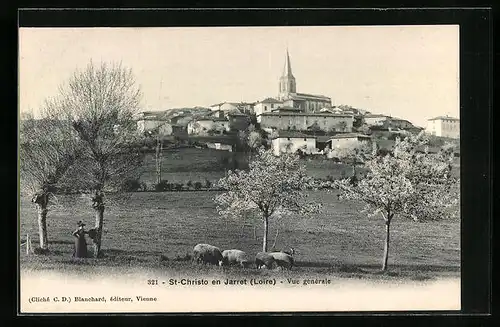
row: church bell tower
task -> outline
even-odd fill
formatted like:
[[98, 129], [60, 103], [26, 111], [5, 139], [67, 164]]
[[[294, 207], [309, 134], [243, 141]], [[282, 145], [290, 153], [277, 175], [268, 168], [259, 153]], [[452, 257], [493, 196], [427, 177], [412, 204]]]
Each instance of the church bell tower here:
[[296, 82], [295, 78], [292, 73], [292, 69], [291, 67], [289, 54], [287, 48], [286, 54], [285, 63], [282, 75], [280, 78], [279, 89], [279, 99], [284, 100], [288, 98], [292, 94], [296, 94]]

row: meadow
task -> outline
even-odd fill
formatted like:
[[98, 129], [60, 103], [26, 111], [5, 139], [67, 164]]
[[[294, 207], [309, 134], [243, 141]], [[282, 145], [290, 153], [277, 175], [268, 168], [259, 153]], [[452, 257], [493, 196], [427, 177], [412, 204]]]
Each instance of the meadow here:
[[[94, 224], [94, 213], [87, 198], [79, 195], [56, 195], [55, 204], [49, 208], [47, 223], [50, 254], [46, 256], [27, 256], [21, 248], [20, 254], [21, 267], [25, 270], [52, 270], [72, 272], [100, 271], [107, 273], [114, 270], [125, 272], [138, 267], [161, 271], [201, 274], [219, 273], [216, 267], [198, 267], [185, 260], [197, 243], [209, 243], [224, 249], [239, 248], [253, 255], [262, 249], [262, 222], [258, 220], [230, 219], [218, 216], [213, 199], [217, 191], [192, 191], [188, 192], [144, 192], [124, 193], [108, 198], [105, 213], [102, 259], [75, 260], [71, 258], [74, 240], [70, 233], [76, 228], [76, 222], [82, 220], [90, 229]], [[460, 223], [459, 219], [430, 222], [415, 222], [396, 218], [391, 225], [391, 245], [388, 273], [380, 274], [385, 232], [382, 217], [370, 217], [360, 212], [362, 204], [350, 201], [339, 201], [335, 190], [311, 191], [310, 198], [324, 205], [320, 214], [310, 217], [290, 215], [270, 221], [269, 248], [275, 243], [276, 249], [296, 248], [296, 268], [288, 274], [325, 274], [363, 278], [399, 278], [424, 279], [460, 275]], [[213, 182], [222, 176], [228, 168], [224, 164], [224, 159], [238, 154], [209, 149], [186, 148], [165, 150], [161, 176], [170, 182], [203, 182], [207, 179]], [[31, 235], [36, 247], [38, 231], [36, 208], [27, 196], [20, 196], [20, 233], [22, 242], [27, 234]], [[323, 160], [309, 160], [304, 161], [310, 175], [320, 178], [349, 176], [353, 170], [350, 166]], [[155, 182], [154, 155], [149, 153], [145, 161], [141, 181], [151, 184]], [[244, 271], [236, 268], [235, 274], [268, 274], [272, 272], [251, 269]]]
[[[204, 184], [206, 179], [212, 182], [222, 177], [228, 169], [235, 169], [229, 160], [234, 160], [237, 162], [236, 167], [240, 169], [244, 169], [248, 166], [247, 162], [247, 158], [244, 154], [212, 149], [186, 148], [178, 149], [166, 149], [163, 151], [162, 172], [162, 179], [176, 183], [185, 183], [190, 180], [194, 183], [198, 181]], [[352, 173], [352, 168], [348, 165], [336, 163], [331, 160], [306, 159], [302, 162], [306, 165], [309, 176], [310, 175], [317, 178], [325, 179], [329, 176], [336, 178], [347, 176]], [[148, 153], [145, 158], [140, 180], [148, 184], [153, 184], [156, 180], [155, 165], [155, 158], [154, 153]]]
[[[88, 272], [97, 269], [125, 271], [135, 267], [204, 274], [217, 273], [217, 267], [196, 267], [189, 262], [183, 262], [181, 258], [190, 253], [195, 244], [207, 242], [223, 249], [236, 248], [241, 249], [253, 255], [262, 249], [262, 224], [258, 221], [221, 218], [217, 213], [212, 199], [216, 192], [202, 191], [194, 192], [133, 192], [106, 208], [103, 241], [103, 259], [72, 260], [73, 241], [71, 234], [79, 219], [93, 227], [93, 212], [85, 198], [74, 196], [57, 197], [61, 204], [49, 211], [48, 223], [50, 256], [27, 256], [22, 250], [20, 256], [21, 268], [31, 270], [47, 270]], [[380, 278], [378, 271], [383, 250], [384, 228], [383, 220], [379, 217], [370, 218], [360, 212], [360, 203], [338, 201], [335, 192], [316, 191], [311, 194], [312, 198], [323, 203], [322, 213], [313, 217], [285, 216], [270, 223], [270, 246], [275, 242], [278, 249], [295, 247], [297, 266], [292, 272], [296, 274], [330, 274], [342, 276], [365, 278]], [[458, 276], [460, 268], [460, 220], [446, 220], [424, 223], [395, 219], [392, 229], [389, 271], [384, 278], [407, 278], [426, 279], [444, 276]], [[26, 198], [21, 198], [20, 238], [28, 233], [37, 237], [36, 209]], [[253, 269], [246, 271], [239, 270], [238, 274], [265, 274], [268, 272]]]

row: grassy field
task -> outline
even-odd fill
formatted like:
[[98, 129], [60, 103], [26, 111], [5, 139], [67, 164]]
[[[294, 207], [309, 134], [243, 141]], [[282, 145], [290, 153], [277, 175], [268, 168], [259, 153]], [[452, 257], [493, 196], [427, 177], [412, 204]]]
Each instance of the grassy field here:
[[[185, 183], [190, 180], [194, 183], [197, 181], [204, 183], [206, 179], [214, 181], [223, 176], [226, 170], [231, 168], [230, 164], [225, 165], [224, 160], [234, 156], [241, 168], [246, 166], [246, 158], [241, 153], [231, 153], [226, 151], [211, 149], [184, 148], [180, 149], [172, 149], [164, 150], [163, 154], [162, 171], [162, 179], [176, 183]], [[335, 178], [339, 178], [343, 176], [350, 176], [352, 169], [350, 166], [333, 162], [332, 160], [306, 160], [302, 161], [306, 166], [309, 174], [314, 177], [319, 178], [326, 178], [330, 175]], [[141, 177], [141, 181], [150, 184], [156, 182], [154, 154], [148, 154], [145, 159], [145, 163]]]
[[[194, 183], [198, 181], [204, 184], [206, 179], [213, 182], [223, 176], [226, 170], [231, 168], [230, 165], [224, 165], [224, 160], [234, 156], [240, 165], [240, 169], [246, 166], [246, 160], [243, 154], [219, 150], [211, 149], [185, 148], [164, 150], [163, 154], [162, 171], [162, 179], [175, 183], [185, 183], [190, 180]], [[352, 168], [346, 164], [336, 163], [332, 160], [326, 159], [304, 159], [303, 162], [307, 168], [308, 174], [316, 178], [326, 179], [329, 175], [335, 178], [349, 177], [352, 173]], [[154, 154], [148, 154], [145, 159], [141, 181], [150, 184], [155, 183], [156, 179]], [[458, 168], [459, 158], [455, 158], [455, 162]], [[364, 168], [358, 167], [357, 170], [360, 171]], [[454, 173], [459, 174], [459, 168]]]
[[[93, 225], [93, 212], [87, 199], [75, 196], [58, 196], [59, 204], [49, 211], [48, 224], [50, 256], [28, 256], [21, 250], [20, 255], [21, 267], [26, 270], [50, 270], [80, 272], [99, 269], [125, 271], [138, 267], [155, 270], [187, 271], [205, 274], [218, 272], [216, 267], [194, 267], [191, 263], [174, 260], [190, 252], [195, 244], [205, 242], [218, 246], [222, 249], [239, 248], [252, 255], [261, 250], [262, 227], [260, 222], [224, 219], [218, 216], [212, 199], [217, 192], [148, 192], [130, 193], [119, 203], [112, 199], [105, 213], [103, 244], [104, 258], [97, 261], [93, 259], [72, 260], [73, 240], [71, 234], [78, 220], [82, 220], [89, 226]], [[290, 274], [323, 274], [363, 278], [395, 278], [430, 279], [442, 276], [459, 276], [460, 264], [460, 220], [448, 220], [426, 223], [419, 223], [396, 219], [392, 225], [389, 272], [381, 277], [378, 271], [383, 250], [384, 226], [382, 218], [369, 218], [360, 212], [360, 203], [338, 201], [335, 192], [315, 191], [310, 196], [324, 205], [322, 213], [313, 217], [287, 216], [270, 223], [270, 244], [274, 243], [277, 227], [279, 232], [276, 242], [277, 248], [296, 247], [297, 268]], [[36, 209], [27, 197], [22, 197], [20, 205], [20, 233], [22, 240], [27, 233], [37, 238]], [[235, 269], [236, 274], [268, 274], [272, 272], [251, 269], [246, 271]], [[254, 225], [257, 237], [254, 239]]]

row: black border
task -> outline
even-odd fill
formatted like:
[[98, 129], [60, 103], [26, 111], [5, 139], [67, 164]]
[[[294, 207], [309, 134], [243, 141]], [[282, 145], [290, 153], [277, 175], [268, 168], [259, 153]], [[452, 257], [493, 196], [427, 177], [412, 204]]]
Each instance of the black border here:
[[[21, 27], [62, 27], [105, 26], [109, 27], [128, 26], [281, 26], [316, 25], [373, 25], [460, 24], [460, 32], [461, 151], [462, 203], [462, 312], [468, 314], [486, 313], [491, 311], [491, 296], [492, 172], [491, 161], [492, 147], [492, 64], [493, 56], [492, 11], [487, 8], [477, 9], [465, 9], [455, 8], [435, 9], [394, 9], [387, 10], [365, 9], [260, 9], [256, 9], [152, 10], [139, 9], [135, 10], [23, 10], [19, 12], [19, 22]], [[405, 314], [418, 315], [424, 314], [417, 312], [395, 313], [361, 312], [358, 314], [382, 317]], [[9, 111], [11, 121], [1, 120], [6, 130], [16, 125], [17, 115]], [[355, 313], [349, 311], [348, 318], [356, 320]], [[424, 315], [435, 314], [440, 315], [447, 314], [442, 312], [428, 312]], [[334, 313], [313, 313], [317, 315], [331, 315]], [[12, 156], [17, 159], [17, 148]], [[12, 134], [17, 139], [17, 129]], [[90, 314], [90, 316], [99, 316], [103, 314]], [[132, 317], [127, 317], [127, 321], [133, 321]], [[241, 314], [252, 316], [257, 313]], [[17, 46], [15, 62], [17, 67]], [[17, 68], [14, 73], [17, 81]], [[296, 316], [300, 313], [290, 314], [284, 314]], [[447, 312], [453, 315], [458, 313]]]

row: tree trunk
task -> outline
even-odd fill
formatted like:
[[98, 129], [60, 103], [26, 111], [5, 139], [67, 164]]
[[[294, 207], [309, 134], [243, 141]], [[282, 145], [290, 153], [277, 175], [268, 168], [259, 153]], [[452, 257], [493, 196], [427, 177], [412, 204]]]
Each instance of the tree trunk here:
[[388, 218], [385, 222], [386, 228], [386, 232], [384, 250], [383, 261], [382, 266], [382, 270], [385, 271], [387, 270], [388, 257], [389, 253], [390, 237], [390, 228], [391, 218]]
[[93, 203], [92, 205], [95, 212], [95, 228], [96, 234], [93, 240], [93, 252], [94, 258], [99, 258], [101, 251], [102, 240], [103, 220], [103, 216], [105, 207], [104, 205], [102, 192], [98, 191], [93, 195], [92, 199]]
[[46, 206], [37, 205], [38, 207], [38, 222], [39, 232], [40, 248], [45, 249], [49, 248], [48, 247], [47, 225], [46, 222], [47, 210]]
[[267, 252], [268, 240], [268, 218], [266, 215], [264, 218], [264, 227], [263, 244], [263, 252]]
[[161, 143], [158, 137], [157, 141], [156, 154], [155, 158], [156, 160], [156, 179], [158, 185], [161, 181], [162, 155], [162, 141]]
[[279, 232], [279, 225], [276, 230], [275, 238], [273, 243], [272, 248], [274, 249], [276, 245]]
[[48, 245], [47, 226], [46, 222], [48, 201], [48, 193], [44, 192], [34, 194], [32, 200], [37, 206], [37, 210], [39, 234], [39, 247], [43, 249], [48, 249]]

